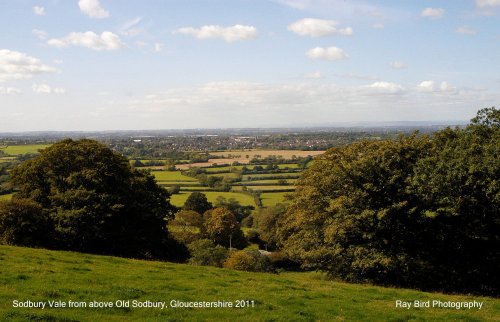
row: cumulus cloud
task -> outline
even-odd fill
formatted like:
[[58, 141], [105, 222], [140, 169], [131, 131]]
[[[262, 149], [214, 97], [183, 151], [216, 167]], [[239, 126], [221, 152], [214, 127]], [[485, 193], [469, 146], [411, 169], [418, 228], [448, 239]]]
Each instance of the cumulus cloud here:
[[22, 91], [16, 88], [10, 87], [4, 87], [0, 86], [0, 95], [4, 95], [21, 94], [22, 92]]
[[288, 26], [288, 30], [292, 31], [297, 34], [302, 36], [319, 37], [329, 36], [334, 35], [339, 35], [350, 36], [354, 33], [351, 27], [341, 28], [336, 28], [340, 24], [336, 21], [332, 20], [327, 20], [310, 18], [306, 18], [297, 21], [293, 23]]
[[[440, 90], [445, 85], [435, 87], [436, 92], [422, 92], [417, 90], [415, 86], [406, 87], [396, 83], [385, 81], [379, 81], [357, 86], [340, 86], [335, 84], [308, 82], [303, 83], [275, 84], [244, 82], [213, 82], [190, 87], [170, 88], [160, 91], [147, 92], [140, 96], [134, 97], [120, 108], [125, 107], [130, 115], [135, 115], [139, 118], [147, 117], [156, 126], [164, 126], [164, 117], [170, 121], [171, 126], [198, 127], [211, 127], [230, 126], [236, 127], [277, 125], [276, 121], [284, 125], [309, 123], [314, 124], [337, 121], [362, 120], [428, 120], [428, 115], [433, 115], [437, 119], [453, 119], [459, 109], [492, 101], [493, 97], [482, 91], [462, 89], [457, 89], [452, 92]], [[254, 115], [251, 119], [241, 117], [242, 113]]]
[[349, 56], [343, 49], [336, 47], [332, 46], [332, 47], [323, 48], [321, 47], [317, 47], [313, 48], [306, 52], [306, 56], [307, 56], [312, 59], [317, 59], [332, 60], [332, 61], [336, 60], [340, 60], [349, 58]]
[[431, 80], [427, 80], [429, 81], [424, 81], [420, 83], [417, 87], [417, 90], [423, 92], [430, 92], [435, 91], [436, 87], [435, 86], [435, 82]]
[[391, 68], [396, 69], [403, 69], [407, 67], [407, 65], [400, 61], [394, 61], [389, 64]]
[[0, 82], [16, 79], [22, 79], [31, 78], [33, 75], [45, 73], [51, 73], [57, 71], [55, 68], [44, 64], [38, 59], [30, 56], [24, 53], [19, 52], [6, 49], [0, 49]]
[[463, 26], [459, 27], [454, 31], [461, 34], [473, 36], [477, 34], [477, 32], [476, 30], [466, 26]]
[[92, 18], [104, 18], [109, 17], [109, 12], [102, 8], [99, 2], [99, 0], [79, 0], [78, 4], [81, 11], [82, 12], [88, 16]]
[[53, 88], [47, 84], [33, 84], [32, 87], [33, 92], [40, 94], [63, 94], [65, 93], [65, 89], [63, 88]]
[[118, 50], [125, 47], [125, 44], [120, 40], [119, 36], [109, 31], [104, 31], [99, 35], [91, 31], [85, 32], [73, 32], [62, 38], [56, 38], [50, 39], [47, 43], [48, 45], [56, 47], [80, 46], [99, 51], [103, 50], [110, 51], [114, 50]]
[[451, 85], [447, 82], [443, 81], [438, 85], [435, 81], [431, 80], [427, 80], [420, 83], [416, 88], [418, 92], [439, 93], [447, 93], [456, 92], [457, 88], [456, 87]]
[[500, 0], [476, 0], [476, 6], [480, 8], [487, 8], [496, 7], [500, 7]]
[[154, 46], [154, 51], [157, 52], [161, 52], [163, 47], [163, 44], [159, 43], [155, 43]]
[[214, 39], [218, 38], [222, 39], [227, 42], [234, 42], [238, 41], [255, 39], [258, 35], [256, 27], [241, 25], [238, 24], [233, 26], [228, 27], [224, 27], [216, 25], [209, 25], [203, 26], [199, 28], [187, 27], [181, 28], [173, 32], [176, 34], [184, 34], [193, 36], [199, 39]]
[[37, 6], [36, 6], [32, 7], [32, 8], [35, 15], [41, 16], [45, 15], [45, 8], [43, 7]]
[[438, 19], [443, 17], [445, 10], [441, 8], [426, 8], [421, 12], [421, 16], [433, 19]]
[[383, 81], [379, 81], [367, 86], [368, 88], [373, 89], [380, 92], [381, 93], [391, 94], [395, 94], [403, 92], [405, 90], [403, 86], [395, 83], [387, 82]]
[[37, 29], [33, 29], [32, 32], [37, 38], [41, 40], [45, 40], [48, 36], [48, 35], [45, 31]]

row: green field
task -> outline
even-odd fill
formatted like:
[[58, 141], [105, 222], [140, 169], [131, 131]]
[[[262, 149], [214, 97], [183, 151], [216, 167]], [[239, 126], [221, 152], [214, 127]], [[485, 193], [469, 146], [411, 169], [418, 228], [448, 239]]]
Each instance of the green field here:
[[[233, 192], [221, 192], [209, 191], [203, 192], [207, 197], [208, 201], [214, 203], [219, 195], [227, 199], [232, 198], [236, 200], [242, 205], [249, 205], [256, 206], [253, 197], [249, 195], [241, 193]], [[182, 206], [190, 194], [190, 192], [182, 192], [171, 196], [171, 203], [178, 207]]]
[[[281, 186], [283, 185], [264, 185], [260, 186], [256, 185], [250, 185], [252, 186], [247, 186], [247, 188], [255, 191], [265, 191], [284, 190], [288, 190], [292, 191], [296, 188], [293, 186], [287, 185]], [[234, 191], [242, 191], [243, 187], [244, 186], [233, 186], [232, 189]]]
[[3, 194], [5, 195], [0, 195], [0, 200], [9, 200], [11, 199], [13, 194]]
[[289, 192], [267, 192], [261, 194], [261, 200], [264, 207], [267, 207], [276, 205], [276, 204], [285, 202], [285, 195], [287, 195], [291, 193]]
[[188, 176], [183, 175], [180, 171], [152, 171], [151, 174], [155, 176], [155, 177], [158, 182], [167, 181], [173, 181], [196, 182], [197, 180]]
[[242, 181], [247, 181], [249, 177], [250, 178], [255, 178], [255, 177], [259, 178], [278, 177], [276, 176], [285, 177], [298, 178], [300, 175], [300, 173], [296, 172], [291, 173], [287, 172], [288, 173], [273, 173], [257, 174], [243, 175], [242, 177]]
[[6, 154], [11, 155], [20, 155], [30, 153], [38, 153], [39, 150], [47, 147], [50, 145], [12, 145], [14, 146], [0, 147], [0, 150], [4, 151]]
[[[386, 288], [329, 281], [321, 273], [285, 273], [277, 274], [241, 272], [215, 268], [91, 255], [71, 252], [64, 252], [5, 246], [0, 246], [0, 320], [5, 321], [411, 321], [497, 321], [500, 314], [500, 299], [428, 293], [403, 289]], [[131, 307], [134, 302], [166, 302], [167, 307], [172, 300], [187, 301], [229, 301], [246, 300], [253, 301], [254, 306], [245, 308], [166, 308], [162, 310], [153, 308], [115, 308], [116, 300], [130, 301]], [[479, 301], [484, 303], [481, 310], [432, 308], [426, 309], [415, 309], [395, 308], [395, 300]], [[13, 308], [14, 300], [21, 301], [61, 301], [67, 304], [71, 301], [85, 303], [87, 308]], [[93, 301], [114, 303], [112, 308], [91, 308], [87, 306]]]

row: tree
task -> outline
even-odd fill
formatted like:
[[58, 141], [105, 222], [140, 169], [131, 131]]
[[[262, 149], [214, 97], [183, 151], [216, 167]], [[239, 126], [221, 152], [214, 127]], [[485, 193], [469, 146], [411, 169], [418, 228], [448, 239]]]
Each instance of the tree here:
[[429, 138], [414, 136], [402, 137], [395, 141], [365, 141], [341, 148], [328, 150], [322, 157], [317, 159], [310, 169], [305, 171], [286, 213], [277, 229], [279, 240], [290, 259], [300, 261], [306, 267], [325, 270], [331, 275], [350, 281], [371, 282], [385, 284], [409, 285], [416, 278], [411, 274], [419, 272], [419, 263], [415, 255], [424, 242], [420, 236], [420, 232], [423, 227], [419, 213], [420, 205], [418, 201], [407, 188], [408, 181], [418, 158], [426, 154], [430, 144]]
[[212, 209], [212, 204], [207, 200], [206, 195], [200, 192], [192, 192], [185, 202], [182, 208], [185, 210], [191, 210], [195, 211], [200, 214], [202, 214], [211, 209]]
[[500, 111], [491, 108], [481, 110], [465, 129], [445, 129], [435, 135], [431, 154], [418, 162], [412, 182], [417, 195], [426, 206], [425, 211], [432, 228], [427, 238], [432, 246], [427, 252], [425, 256], [431, 260], [436, 271], [441, 272], [442, 276], [436, 279], [436, 284], [456, 289], [473, 289], [485, 294], [494, 294], [500, 290], [500, 279], [497, 271], [500, 266], [500, 181]]
[[227, 249], [223, 246], [217, 245], [211, 240], [207, 239], [202, 239], [193, 242], [188, 246], [191, 256], [189, 260], [190, 263], [196, 265], [209, 266], [222, 267], [225, 260], [226, 260], [229, 253]]
[[362, 142], [336, 149], [330, 149], [305, 172], [286, 212], [280, 219], [277, 231], [278, 240], [290, 258], [301, 262], [303, 266], [324, 270], [333, 276], [350, 281], [377, 283], [436, 290], [471, 292], [498, 296], [500, 289], [500, 279], [497, 271], [500, 266], [500, 176], [500, 137], [499, 114], [495, 108], [481, 110], [466, 128], [445, 129], [436, 133], [431, 137], [413, 135], [393, 141]]
[[241, 205], [236, 199], [232, 198], [226, 199], [226, 198], [222, 196], [218, 196], [216, 199], [215, 206], [220, 208], [222, 207], [227, 209], [233, 213], [236, 217], [237, 221], [240, 222], [245, 218], [249, 216], [255, 208], [255, 207], [250, 205], [246, 206]]
[[0, 244], [24, 246], [50, 246], [50, 239], [53, 235], [50, 219], [44, 214], [41, 206], [32, 200], [26, 199], [19, 199], [15, 198], [8, 201], [0, 201]]
[[278, 242], [278, 238], [277, 231], [280, 224], [279, 221], [284, 216], [286, 209], [285, 205], [281, 204], [278, 204], [273, 207], [269, 207], [261, 209], [255, 217], [255, 223], [258, 229], [260, 238], [267, 244], [268, 249], [276, 249]]
[[220, 245], [227, 247], [231, 246], [237, 248], [241, 248], [246, 246], [246, 241], [234, 214], [226, 208], [214, 208], [204, 213], [204, 219], [203, 234], [209, 239]]
[[172, 218], [175, 208], [169, 203], [169, 195], [166, 190], [157, 185], [153, 176], [145, 172], [131, 168], [127, 160], [96, 141], [85, 139], [75, 141], [67, 138], [41, 151], [39, 156], [24, 163], [12, 171], [13, 182], [20, 188], [18, 195], [23, 198], [29, 198], [41, 205], [53, 224], [55, 233], [55, 241], [58, 248], [69, 249], [77, 251], [110, 254], [124, 256], [150, 258], [164, 258], [176, 256], [177, 247], [169, 237], [166, 224]]

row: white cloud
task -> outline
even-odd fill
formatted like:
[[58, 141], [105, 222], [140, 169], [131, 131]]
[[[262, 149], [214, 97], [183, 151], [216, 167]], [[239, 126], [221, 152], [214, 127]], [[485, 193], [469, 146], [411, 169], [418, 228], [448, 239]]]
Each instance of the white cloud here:
[[32, 87], [33, 92], [37, 93], [38, 94], [63, 94], [66, 92], [64, 88], [53, 88], [47, 84], [33, 84]]
[[378, 80], [379, 78], [375, 76], [369, 75], [361, 75], [350, 73], [341, 73], [337, 74], [333, 74], [333, 76], [343, 78], [349, 79], [364, 80]]
[[41, 40], [45, 40], [46, 39], [48, 35], [45, 31], [37, 29], [33, 29], [32, 32], [37, 38]]
[[466, 35], [470, 35], [473, 36], [477, 34], [477, 32], [476, 30], [466, 26], [461, 26], [456, 29], [455, 32]]
[[398, 84], [389, 82], [379, 81], [367, 86], [368, 88], [376, 90], [382, 93], [393, 94], [401, 93], [405, 90], [403, 86]]
[[317, 79], [322, 78], [322, 74], [318, 71], [310, 73], [308, 73], [304, 74], [304, 77], [308, 79]]
[[374, 29], [384, 29], [385, 27], [385, 25], [381, 23], [376, 23], [375, 25], [374, 23], [371, 27]]
[[6, 95], [17, 94], [21, 94], [22, 92], [22, 91], [16, 88], [10, 87], [4, 87], [0, 86], [0, 95]]
[[154, 46], [154, 51], [157, 52], [161, 52], [163, 45], [164, 44], [159, 43], [155, 43]]
[[407, 65], [400, 61], [394, 61], [389, 64], [391, 68], [396, 69], [403, 69], [407, 67]]
[[443, 17], [445, 10], [441, 8], [426, 8], [421, 12], [421, 15], [422, 17], [426, 17], [434, 19], [438, 19]]
[[36, 6], [32, 7], [32, 8], [35, 15], [41, 16], [45, 15], [45, 8], [43, 7], [37, 6]]
[[476, 0], [476, 6], [480, 8], [496, 7], [500, 7], [500, 0]]
[[145, 29], [137, 26], [142, 22], [142, 17], [137, 17], [124, 23], [120, 28], [120, 34], [127, 36], [136, 36], [145, 32]]
[[332, 20], [327, 20], [310, 18], [306, 18], [297, 21], [293, 23], [288, 26], [288, 30], [292, 31], [301, 36], [320, 37], [335, 35], [339, 35], [350, 36], [354, 33], [351, 27], [343, 28], [337, 28], [339, 22]]
[[22, 79], [31, 78], [33, 75], [45, 73], [51, 73], [57, 71], [55, 68], [44, 64], [38, 59], [27, 55], [27, 54], [6, 49], [0, 49], [0, 82], [15, 79]]
[[420, 83], [417, 87], [417, 90], [423, 92], [432, 92], [436, 90], [435, 82], [431, 80], [427, 80], [429, 81], [424, 81]]
[[125, 44], [120, 40], [119, 36], [109, 31], [104, 31], [99, 35], [91, 31], [85, 32], [73, 32], [62, 38], [55, 39], [51, 39], [46, 43], [51, 46], [58, 47], [79, 46], [88, 48], [94, 50], [105, 50], [109, 51], [114, 50], [118, 50], [125, 47]]
[[443, 92], [451, 92], [456, 91], [456, 87], [452, 86], [445, 81], [442, 81], [440, 85], [440, 90]]
[[[178, 123], [185, 127], [212, 127], [231, 126], [236, 127], [273, 125], [276, 120], [282, 124], [326, 123], [336, 121], [365, 120], [429, 120], [429, 114], [436, 119], [456, 118], [457, 108], [466, 108], [471, 105], [476, 105], [490, 99], [483, 91], [459, 89], [449, 93], [438, 88], [436, 92], [423, 92], [414, 87], [407, 88], [400, 84], [384, 81], [379, 81], [374, 83], [358, 86], [340, 86], [332, 84], [316, 83], [272, 84], [243, 82], [214, 82], [191, 87], [179, 88], [170, 88], [163, 91], [148, 92], [139, 97], [134, 97], [125, 105], [129, 113], [141, 118], [148, 117], [157, 127], [162, 125], [157, 121], [167, 115], [173, 127]], [[242, 113], [248, 113], [254, 116], [250, 119], [241, 118]], [[198, 115], [194, 119], [191, 115]]]
[[447, 82], [446, 81], [442, 81], [439, 86], [437, 85], [435, 81], [431, 80], [427, 80], [420, 83], [416, 88], [418, 92], [438, 93], [445, 93], [449, 94], [454, 92], [458, 92], [456, 87], [451, 85]]
[[78, 4], [81, 11], [85, 14], [92, 18], [104, 18], [109, 17], [109, 12], [102, 8], [99, 2], [99, 0], [79, 0]]
[[306, 56], [307, 56], [312, 59], [338, 60], [346, 59], [350, 57], [349, 56], [343, 49], [336, 47], [332, 46], [332, 47], [323, 48], [321, 47], [317, 47], [313, 48], [306, 52]]
[[242, 25], [238, 24], [230, 27], [224, 27], [216, 25], [207, 25], [200, 28], [187, 27], [181, 28], [173, 32], [175, 33], [191, 35], [199, 39], [211, 39], [218, 38], [222, 39], [227, 42], [232, 42], [244, 40], [249, 40], [257, 38], [257, 30], [255, 27]]

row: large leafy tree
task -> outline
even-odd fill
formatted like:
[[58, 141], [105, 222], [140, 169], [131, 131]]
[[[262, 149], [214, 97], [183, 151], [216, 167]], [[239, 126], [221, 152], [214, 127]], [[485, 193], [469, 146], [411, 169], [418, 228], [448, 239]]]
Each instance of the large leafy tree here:
[[215, 208], [207, 211], [203, 216], [204, 218], [203, 235], [217, 244], [222, 245], [227, 247], [231, 245], [232, 247], [241, 248], [246, 246], [246, 241], [239, 224], [234, 214], [229, 210], [225, 208]]
[[207, 198], [205, 194], [200, 192], [192, 192], [188, 197], [185, 202], [183, 206], [183, 210], [190, 210], [195, 211], [200, 214], [202, 214], [209, 210], [213, 208], [213, 206], [207, 199]]
[[174, 208], [169, 202], [169, 194], [157, 184], [150, 174], [131, 168], [125, 158], [96, 141], [85, 139], [76, 141], [67, 139], [41, 151], [40, 155], [24, 163], [12, 171], [13, 180], [20, 190], [17, 196], [31, 199], [40, 204], [49, 217], [54, 226], [56, 247], [80, 251], [103, 253], [127, 256], [163, 258], [174, 255], [166, 226], [168, 220], [173, 217]]
[[416, 161], [426, 150], [430, 143], [428, 138], [412, 136], [394, 141], [372, 142], [366, 141], [338, 149], [331, 149], [307, 171], [300, 182], [286, 216], [282, 216], [278, 230], [284, 248], [291, 258], [300, 261], [307, 267], [323, 269], [332, 275], [355, 281], [366, 281], [382, 283], [403, 283], [407, 273], [416, 265], [408, 256], [421, 246], [418, 233], [422, 223], [418, 214], [419, 203], [406, 188], [408, 180], [412, 172]]
[[453, 291], [469, 291], [498, 295], [500, 280], [498, 276], [500, 240], [500, 126], [498, 109], [482, 109], [467, 128], [446, 129], [438, 132], [433, 137], [419, 136], [402, 137], [396, 141], [362, 142], [337, 149], [331, 149], [305, 173], [286, 213], [279, 218], [278, 233], [279, 241], [288, 255], [301, 262], [304, 266], [325, 270], [331, 275], [349, 280]]
[[418, 196], [426, 206], [425, 211], [431, 223], [428, 241], [433, 247], [428, 249], [425, 256], [431, 259], [435, 272], [440, 272], [441, 276], [435, 282], [454, 289], [465, 288], [475, 288], [484, 293], [492, 293], [500, 291], [500, 280], [498, 272], [500, 263], [500, 111], [493, 108], [481, 109], [466, 129], [447, 129], [435, 134], [432, 150], [428, 157], [419, 160], [413, 179], [413, 186]]

